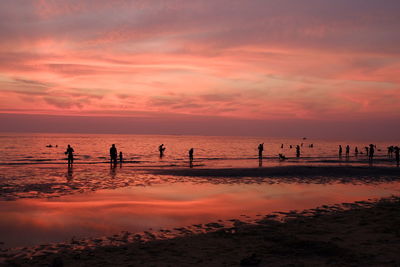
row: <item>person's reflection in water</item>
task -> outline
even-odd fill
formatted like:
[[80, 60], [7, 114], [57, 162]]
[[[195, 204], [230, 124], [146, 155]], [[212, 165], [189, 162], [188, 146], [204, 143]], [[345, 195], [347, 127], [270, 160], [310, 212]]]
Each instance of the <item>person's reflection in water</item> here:
[[73, 179], [73, 167], [72, 165], [68, 165], [67, 174], [66, 173], [67, 183], [68, 183], [72, 181]]
[[259, 167], [262, 167], [263, 163], [263, 161], [262, 157], [260, 158], [259, 159]]
[[192, 168], [193, 168], [193, 156], [194, 150], [195, 149], [191, 148], [188, 153], [189, 155], [189, 167]]
[[110, 167], [110, 176], [113, 180], [116, 176], [116, 168], [117, 164], [115, 163], [116, 164], [111, 164]]

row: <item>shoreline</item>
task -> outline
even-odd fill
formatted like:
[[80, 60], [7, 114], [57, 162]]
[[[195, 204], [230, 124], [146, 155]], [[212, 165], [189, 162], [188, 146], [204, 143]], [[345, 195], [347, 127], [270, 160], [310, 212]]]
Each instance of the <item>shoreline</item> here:
[[[45, 246], [39, 246], [35, 251], [37, 255], [31, 258], [23, 257], [10, 258], [4, 262], [5, 266], [37, 266], [41, 265], [60, 266], [79, 266], [100, 265], [107, 266], [124, 265], [139, 266], [143, 265], [164, 266], [240, 266], [279, 266], [291, 264], [300, 265], [323, 265], [344, 266], [365, 265], [376, 266], [400, 264], [400, 231], [398, 227], [400, 220], [400, 196], [368, 201], [360, 201], [353, 203], [345, 203], [328, 206], [327, 205], [303, 211], [275, 212], [253, 222], [245, 222], [240, 219], [232, 220], [232, 225], [224, 226], [218, 223], [203, 224], [204, 233], [195, 233], [185, 228], [180, 229], [181, 235], [173, 238], [157, 239], [154, 233], [144, 232], [142, 236], [148, 236], [147, 240], [136, 233], [131, 235], [137, 240], [115, 245], [102, 246], [95, 242], [91, 247], [81, 241], [71, 240], [71, 245], [74, 243], [82, 248], [74, 250], [69, 246], [62, 246], [52, 252]], [[107, 237], [118, 241], [122, 236]]]

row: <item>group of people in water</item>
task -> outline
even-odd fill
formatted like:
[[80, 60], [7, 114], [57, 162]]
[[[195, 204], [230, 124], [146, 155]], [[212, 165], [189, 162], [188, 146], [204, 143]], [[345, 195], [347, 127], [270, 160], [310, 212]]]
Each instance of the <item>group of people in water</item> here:
[[[395, 156], [396, 162], [398, 166], [400, 162], [400, 148], [397, 146], [390, 146], [388, 147], [387, 148], [387, 154], [388, 158], [393, 158], [393, 154]], [[365, 153], [367, 157], [368, 157], [370, 162], [372, 162], [375, 154], [375, 152], [377, 149], [375, 144], [371, 144], [369, 145], [364, 147]], [[347, 158], [351, 157], [350, 156], [350, 147], [348, 144], [345, 149], [346, 157]], [[360, 152], [357, 146], [354, 149], [354, 156], [357, 157], [358, 155], [363, 153], [361, 150]], [[340, 144], [338, 150], [339, 158], [343, 157], [342, 156], [343, 150], [341, 145]]]
[[[392, 159], [394, 154], [397, 165], [399, 167], [400, 159], [400, 148], [397, 146], [389, 146], [387, 156]], [[110, 158], [110, 163], [115, 165], [118, 161], [118, 152], [115, 144], [112, 144], [109, 150]], [[375, 154], [376, 146], [377, 145], [372, 144], [364, 147], [366, 154], [368, 157], [370, 162], [372, 163]], [[65, 154], [67, 157], [68, 162], [68, 166], [72, 166], [74, 159], [74, 149], [68, 144]], [[263, 157], [264, 143], [260, 143], [258, 146], [258, 157], [261, 165]], [[188, 152], [190, 167], [193, 167], [194, 153], [194, 148], [190, 148]], [[160, 158], [162, 158], [166, 149], [163, 143], [158, 148]], [[301, 145], [296, 145], [296, 156], [298, 159], [301, 155], [301, 147], [303, 146], [303, 142]], [[350, 156], [350, 146], [346, 144], [345, 153], [347, 160]], [[364, 152], [359, 151], [357, 145], [354, 149], [354, 156], [356, 157]], [[339, 158], [342, 158], [343, 150], [342, 145], [339, 145], [338, 150]], [[287, 159], [284, 154], [279, 153], [279, 160], [285, 160]], [[123, 154], [120, 150], [119, 155], [119, 162], [122, 163], [123, 161]], [[314, 144], [310, 144], [309, 147], [313, 149]], [[291, 144], [290, 149], [294, 147]], [[281, 149], [285, 146], [282, 144]]]

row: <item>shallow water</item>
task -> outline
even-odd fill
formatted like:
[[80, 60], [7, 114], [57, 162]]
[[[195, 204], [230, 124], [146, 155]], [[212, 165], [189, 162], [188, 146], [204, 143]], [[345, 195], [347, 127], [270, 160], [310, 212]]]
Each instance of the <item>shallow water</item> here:
[[242, 219], [241, 215], [255, 217], [275, 211], [302, 210], [308, 208], [313, 208], [319, 205], [354, 201], [377, 197], [388, 196], [400, 193], [400, 183], [388, 183], [376, 185], [312, 184], [196, 184], [188, 182], [179, 182], [174, 184], [166, 183], [148, 186], [120, 188], [116, 190], [103, 190], [58, 198], [46, 199], [30, 199], [0, 202], [0, 235], [5, 247], [27, 246], [51, 242], [61, 242], [70, 241], [72, 237], [77, 238], [87, 238], [115, 234], [124, 231], [136, 232], [145, 230], [156, 231], [160, 229], [188, 226], [194, 224], [237, 218]]

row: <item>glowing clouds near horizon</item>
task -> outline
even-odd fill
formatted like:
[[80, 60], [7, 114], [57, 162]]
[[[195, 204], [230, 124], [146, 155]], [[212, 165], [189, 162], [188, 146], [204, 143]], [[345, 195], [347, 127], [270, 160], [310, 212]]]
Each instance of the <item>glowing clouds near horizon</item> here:
[[75, 115], [156, 116], [160, 113], [217, 116], [259, 119], [299, 118], [304, 119], [343, 119], [343, 115], [364, 118], [371, 116], [391, 118], [400, 112], [400, 37], [398, 33], [400, 5], [399, 1], [386, 1], [384, 5], [375, 1], [319, 1], [313, 0], [295, 1], [219, 1], [113, 1], [113, 5], [106, 1], [13, 1], [0, 3], [0, 113], [11, 113]]

